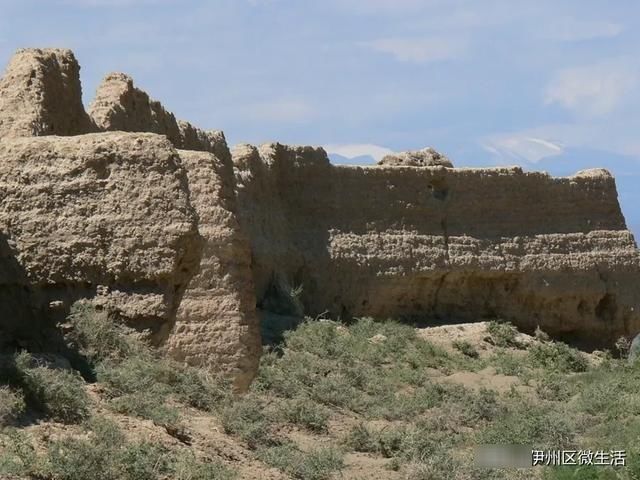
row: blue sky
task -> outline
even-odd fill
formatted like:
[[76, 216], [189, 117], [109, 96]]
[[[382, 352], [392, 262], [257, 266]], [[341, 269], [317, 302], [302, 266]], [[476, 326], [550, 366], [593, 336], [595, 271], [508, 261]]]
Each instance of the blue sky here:
[[223, 129], [231, 143], [276, 141], [325, 146], [336, 157], [370, 159], [391, 151], [432, 146], [448, 155], [458, 167], [515, 164], [564, 176], [586, 167], [606, 166], [616, 175], [624, 212], [631, 228], [640, 234], [640, 3], [636, 0], [597, 1], [583, 0], [296, 0], [88, 0], [0, 1], [0, 59], [5, 63], [16, 48], [26, 46], [60, 46], [72, 48], [81, 62], [85, 99], [88, 104], [101, 78], [110, 71], [129, 72], [138, 84], [180, 117], [206, 129]]

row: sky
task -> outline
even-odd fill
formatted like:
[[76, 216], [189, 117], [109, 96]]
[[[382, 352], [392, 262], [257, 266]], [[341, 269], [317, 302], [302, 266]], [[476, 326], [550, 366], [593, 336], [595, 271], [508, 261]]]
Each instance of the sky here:
[[204, 129], [223, 129], [230, 144], [274, 142], [325, 146], [334, 162], [372, 162], [387, 153], [431, 146], [450, 157], [456, 166], [522, 165], [526, 170], [544, 170], [554, 175], [568, 175], [585, 168], [605, 166], [615, 174], [628, 227], [640, 235], [640, 2], [634, 0], [281, 0], [0, 0], [0, 62], [5, 64], [17, 47], [65, 47], [73, 49], [80, 61], [85, 103], [89, 103], [102, 77], [113, 70], [131, 74], [138, 85], [180, 117]]

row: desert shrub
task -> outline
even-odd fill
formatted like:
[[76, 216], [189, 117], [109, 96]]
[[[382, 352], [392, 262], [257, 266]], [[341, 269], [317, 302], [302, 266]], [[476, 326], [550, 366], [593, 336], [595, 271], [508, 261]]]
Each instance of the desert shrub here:
[[302, 480], [325, 480], [332, 478], [333, 474], [340, 471], [344, 465], [342, 455], [339, 451], [334, 448], [318, 448], [304, 453], [291, 444], [281, 445], [264, 449], [259, 452], [259, 458], [264, 462], [290, 475], [294, 478]]
[[426, 381], [423, 385], [409, 392], [401, 393], [387, 392], [389, 398], [387, 399], [383, 396], [376, 398], [376, 405], [374, 405], [369, 413], [373, 416], [380, 416], [388, 420], [401, 420], [405, 419], [409, 420], [414, 418], [441, 404], [448, 399], [457, 396], [459, 388], [457, 385], [451, 384], [438, 383], [430, 381]]
[[118, 413], [131, 416], [135, 416], [153, 421], [157, 425], [172, 428], [180, 428], [181, 417], [179, 411], [174, 407], [167, 405], [165, 399], [160, 396], [154, 396], [153, 389], [149, 391], [140, 392], [133, 394], [126, 394], [110, 400], [109, 404], [114, 411]]
[[384, 322], [377, 322], [371, 319], [365, 318], [357, 321], [347, 329], [336, 322], [328, 321], [307, 321], [294, 331], [288, 332], [285, 337], [287, 349], [293, 351], [306, 352], [321, 358], [333, 360], [340, 360], [346, 363], [357, 361], [365, 362], [372, 366], [378, 366], [391, 359], [398, 359], [404, 356], [406, 350], [416, 339], [415, 330], [409, 326], [390, 321]]
[[149, 354], [130, 357], [118, 362], [110, 361], [101, 362], [96, 369], [98, 381], [105, 384], [108, 388], [109, 396], [114, 397], [133, 394], [137, 395], [144, 394], [153, 397], [158, 401], [164, 401], [170, 394], [177, 400], [188, 405], [205, 410], [212, 410], [228, 396], [228, 390], [223, 383], [210, 377], [204, 372], [168, 359], [159, 358]]
[[377, 436], [377, 432], [372, 431], [364, 422], [360, 422], [351, 427], [346, 436], [343, 440], [343, 444], [351, 450], [358, 452], [374, 453], [379, 451], [379, 445]]
[[447, 451], [437, 451], [423, 459], [411, 461], [406, 468], [405, 480], [457, 480], [460, 478], [469, 478], [461, 475], [461, 467], [460, 462], [456, 461]]
[[359, 452], [372, 453], [376, 453], [388, 458], [392, 458], [401, 451], [409, 431], [407, 427], [403, 426], [391, 426], [376, 430], [370, 428], [364, 423], [360, 422], [352, 427], [342, 441], [345, 446], [351, 450]]
[[225, 382], [203, 370], [187, 366], [160, 356], [140, 339], [136, 332], [117, 323], [104, 312], [95, 310], [91, 305], [83, 303], [75, 303], [68, 321], [67, 340], [74, 349], [78, 350], [91, 361], [96, 371], [97, 380], [108, 385], [112, 395], [135, 393], [152, 387], [156, 395], [173, 395], [181, 402], [203, 410], [212, 410], [227, 397], [229, 389]]
[[528, 362], [526, 360], [526, 356], [514, 354], [513, 352], [504, 349], [500, 349], [490, 358], [490, 364], [495, 368], [496, 372], [503, 375], [514, 376], [522, 378], [527, 378], [531, 376], [531, 372], [528, 366]]
[[576, 389], [579, 390], [576, 405], [579, 410], [595, 416], [604, 417], [611, 421], [615, 421], [625, 417], [640, 415], [640, 368], [629, 366], [622, 360], [605, 364], [578, 376]]
[[511, 324], [506, 322], [492, 321], [487, 324], [487, 334], [488, 332], [490, 342], [496, 346], [504, 348], [517, 348], [519, 349], [524, 347], [521, 342], [519, 342], [517, 338], [519, 331]]
[[470, 342], [466, 341], [459, 340], [455, 340], [452, 344], [454, 348], [455, 348], [463, 354], [468, 357], [475, 358], [479, 357], [479, 354], [477, 350]]
[[21, 392], [12, 389], [7, 386], [0, 386], [0, 427], [4, 426], [16, 419], [19, 415], [23, 413], [26, 407], [24, 397]]
[[113, 360], [125, 358], [146, 353], [147, 348], [144, 343], [133, 330], [116, 323], [115, 320], [109, 318], [106, 312], [96, 310], [90, 303], [76, 302], [72, 307], [71, 312], [68, 318], [65, 338], [71, 348], [84, 356], [94, 365], [99, 362], [109, 359]]
[[476, 392], [463, 389], [464, 394], [460, 396], [456, 404], [461, 410], [463, 419], [467, 425], [474, 425], [480, 422], [492, 421], [503, 414], [505, 410], [503, 405], [499, 402], [498, 395], [495, 391], [483, 388]]
[[318, 379], [311, 389], [310, 395], [312, 399], [329, 407], [340, 408], [348, 408], [357, 412], [362, 412], [365, 401], [364, 396], [362, 391], [352, 385], [348, 377], [338, 370]]
[[560, 411], [557, 407], [547, 408], [543, 405], [520, 402], [509, 406], [509, 410], [502, 416], [491, 423], [478, 433], [478, 442], [486, 444], [525, 444], [534, 445], [538, 448], [546, 447], [551, 448], [561, 448], [572, 444], [576, 430], [571, 421], [571, 417]]
[[543, 400], [554, 401], [567, 401], [574, 393], [575, 386], [562, 374], [552, 372], [547, 374], [546, 373], [537, 379], [536, 392], [539, 398]]
[[[305, 396], [316, 402], [331, 408], [347, 409], [367, 416], [383, 412], [387, 418], [400, 418], [429, 408], [439, 395], [431, 386], [421, 387], [427, 382], [426, 369], [455, 365], [455, 360], [443, 349], [417, 337], [413, 328], [393, 322], [376, 322], [370, 319], [361, 319], [348, 327], [329, 321], [307, 321], [296, 330], [287, 333], [282, 355], [268, 353], [263, 359], [260, 371], [252, 388], [253, 392], [267, 392], [282, 397]], [[394, 394], [401, 389], [408, 382], [416, 386], [415, 395], [411, 393], [402, 397]]]
[[271, 428], [273, 421], [273, 417], [266, 410], [265, 402], [255, 396], [249, 395], [229, 403], [221, 412], [221, 421], [225, 432], [240, 437], [252, 449], [267, 445], [273, 445], [278, 443], [271, 432]]
[[217, 462], [211, 461], [204, 461], [197, 459], [193, 453], [189, 451], [184, 451], [174, 455], [174, 459], [171, 465], [171, 480], [230, 480], [236, 476], [223, 465]]
[[416, 339], [406, 345], [404, 350], [396, 361], [399, 363], [405, 363], [413, 369], [421, 369], [430, 368], [439, 369], [447, 371], [458, 368], [462, 366], [466, 367], [468, 364], [460, 364], [443, 348], [434, 344], [429, 341], [421, 339]]
[[424, 419], [413, 423], [402, 432], [402, 440], [395, 454], [409, 461], [420, 461], [425, 458], [431, 457], [441, 451], [447, 451], [453, 447], [459, 440], [459, 436], [454, 429], [458, 429], [456, 426], [447, 424], [440, 424], [431, 419]]
[[391, 458], [399, 454], [402, 450], [407, 434], [407, 427], [401, 426], [393, 426], [395, 427], [384, 428], [379, 431], [378, 436], [378, 450], [380, 454], [387, 458]]
[[182, 365], [172, 362], [179, 371], [178, 380], [173, 387], [173, 393], [178, 400], [192, 407], [205, 411], [214, 411], [225, 401], [229, 398], [231, 390], [229, 381], [218, 376], [213, 375], [206, 370]]
[[299, 425], [313, 432], [319, 433], [323, 433], [327, 431], [329, 416], [327, 409], [305, 397], [298, 397], [290, 401], [282, 402], [279, 407], [280, 416], [286, 421], [293, 424]]
[[561, 342], [551, 342], [532, 345], [528, 351], [528, 358], [531, 364], [536, 367], [563, 372], [583, 372], [587, 370], [589, 366], [587, 358], [579, 351]]
[[29, 475], [39, 472], [39, 460], [35, 449], [29, 438], [23, 431], [11, 428], [4, 430], [0, 436], [0, 444], [2, 448], [0, 450], [0, 478], [7, 476], [9, 478]]
[[35, 358], [24, 352], [13, 356], [14, 370], [10, 381], [19, 385], [24, 393], [27, 405], [38, 410], [54, 420], [62, 422], [76, 423], [88, 417], [90, 402], [84, 388], [84, 381], [75, 373], [71, 371], [40, 366]]
[[26, 435], [15, 433], [3, 436], [3, 453], [0, 457], [0, 474], [27, 476], [34, 478], [65, 480], [159, 480], [170, 478], [178, 480], [226, 480], [231, 478], [231, 474], [220, 464], [213, 462], [202, 462], [189, 453], [174, 452], [162, 446], [148, 442], [128, 442], [116, 424], [109, 420], [100, 417], [91, 419], [84, 424], [85, 435], [71, 435], [49, 441], [45, 452], [39, 455]]
[[109, 319], [105, 313], [96, 311], [89, 306], [81, 304], [74, 309], [69, 321], [71, 327], [67, 335], [69, 341], [91, 361], [96, 380], [104, 386], [104, 392], [110, 404], [117, 412], [153, 420], [157, 424], [173, 428], [179, 428], [179, 416], [176, 409], [168, 405], [170, 399], [204, 410], [212, 411], [229, 395], [227, 385], [204, 371], [161, 357], [147, 346], [133, 333]]
[[154, 443], [146, 442], [130, 443], [119, 450], [116, 465], [120, 475], [126, 479], [137, 480], [153, 480], [166, 475], [171, 472], [172, 461], [171, 454], [167, 448]]

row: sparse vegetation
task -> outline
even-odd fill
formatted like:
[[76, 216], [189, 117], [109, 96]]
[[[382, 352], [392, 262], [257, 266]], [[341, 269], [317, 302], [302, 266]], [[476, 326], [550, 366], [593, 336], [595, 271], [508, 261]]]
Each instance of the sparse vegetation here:
[[472, 358], [478, 358], [479, 354], [476, 348], [468, 341], [463, 341], [457, 340], [452, 343], [453, 347], [455, 348], [465, 355]]
[[[422, 339], [410, 325], [361, 319], [348, 326], [332, 321], [307, 321], [284, 335], [284, 344], [264, 355], [261, 370], [249, 393], [240, 397], [230, 394], [228, 385], [204, 372], [157, 356], [142, 340], [101, 313], [85, 307], [74, 310], [67, 328], [69, 347], [76, 353], [66, 362], [23, 352], [2, 357], [0, 400], [0, 475], [51, 480], [110, 479], [189, 480], [232, 479], [236, 464], [228, 459], [211, 460], [219, 455], [215, 449], [206, 455], [206, 443], [193, 450], [188, 445], [199, 440], [188, 421], [193, 414], [208, 418], [255, 463], [280, 470], [287, 478], [321, 480], [348, 476], [353, 454], [378, 459], [392, 478], [421, 479], [502, 478], [583, 478], [640, 480], [638, 458], [633, 456], [640, 433], [640, 367], [609, 355], [591, 356], [541, 335], [525, 338], [513, 326], [500, 322], [489, 322], [486, 335], [476, 342], [462, 337], [438, 344]], [[474, 470], [473, 447], [480, 443], [529, 444], [538, 448], [628, 448], [630, 467], [592, 469]], [[38, 416], [54, 425], [67, 424], [66, 430], [37, 437], [29, 429], [10, 427], [26, 414]], [[151, 441], [144, 436], [132, 436], [122, 425], [148, 420], [158, 439], [174, 437], [173, 441]], [[85, 378], [96, 380], [91, 397], [87, 382], [67, 363], [83, 365]], [[513, 382], [507, 389], [492, 381], [492, 371]]]
[[[27, 406], [41, 414], [53, 420], [68, 423], [76, 423], [87, 417], [89, 413], [90, 402], [84, 387], [84, 381], [76, 372], [56, 367], [25, 352], [20, 353], [4, 355], [0, 361], [0, 380], [14, 387], [14, 395], [24, 398]], [[14, 414], [18, 414], [22, 409], [20, 399], [14, 399]]]
[[128, 480], [155, 480], [161, 478], [167, 478], [187, 480], [225, 480], [233, 478], [230, 472], [219, 463], [200, 461], [189, 453], [169, 451], [166, 447], [149, 442], [129, 442], [116, 424], [106, 419], [97, 417], [85, 423], [83, 435], [65, 436], [61, 438], [48, 441], [46, 445], [46, 453], [42, 454], [37, 451], [27, 436], [15, 430], [4, 436], [4, 453], [0, 458], [0, 475], [27, 475], [33, 478], [39, 478], [61, 480], [111, 480], [115, 479]]
[[293, 478], [303, 480], [326, 480], [331, 478], [332, 474], [341, 470], [344, 466], [341, 452], [333, 448], [317, 448], [305, 453], [290, 443], [287, 444], [276, 446], [262, 450], [259, 454], [260, 459], [267, 464], [275, 467], [291, 475]]
[[568, 346], [567, 344], [559, 342], [536, 343], [530, 347], [528, 351], [528, 356], [532, 365], [546, 370], [566, 372], [585, 372], [588, 368], [588, 362], [585, 356], [579, 351]]
[[514, 348], [522, 348], [523, 346], [517, 338], [518, 334], [518, 330], [514, 326], [509, 323], [498, 321], [490, 321], [487, 327], [487, 332], [489, 335], [489, 339], [492, 344], [496, 346], [505, 348], [509, 347]]
[[24, 412], [26, 406], [25, 403], [24, 398], [21, 392], [13, 390], [7, 386], [0, 386], [0, 427], [5, 426], [15, 419]]

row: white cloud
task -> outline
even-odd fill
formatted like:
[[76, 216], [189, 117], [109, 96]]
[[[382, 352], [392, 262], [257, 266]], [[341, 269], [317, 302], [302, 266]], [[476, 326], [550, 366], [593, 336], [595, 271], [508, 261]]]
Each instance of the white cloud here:
[[543, 26], [541, 34], [545, 38], [561, 41], [579, 41], [600, 38], [611, 38], [620, 35], [624, 30], [624, 26], [620, 24], [612, 22], [596, 21], [582, 21], [572, 18], [558, 18], [550, 21]]
[[362, 156], [371, 156], [375, 161], [379, 161], [383, 156], [394, 153], [391, 149], [381, 146], [373, 144], [330, 144], [323, 147], [330, 154], [336, 154], [350, 159]]
[[533, 137], [520, 133], [495, 136], [484, 139], [481, 143], [484, 149], [500, 159], [507, 162], [514, 161], [520, 162], [535, 163], [545, 158], [559, 155], [563, 153], [563, 147], [558, 143], [541, 138]]
[[464, 43], [459, 39], [431, 38], [385, 38], [361, 43], [361, 45], [369, 48], [375, 51], [392, 55], [398, 60], [405, 62], [422, 63], [440, 61], [455, 58], [460, 56], [464, 49]]
[[559, 71], [548, 85], [545, 94], [545, 104], [558, 104], [569, 110], [590, 116], [600, 116], [611, 112], [619, 106], [627, 93], [635, 87], [638, 82], [638, 68], [628, 59], [619, 59], [619, 60], [604, 62], [596, 64], [569, 68]]

